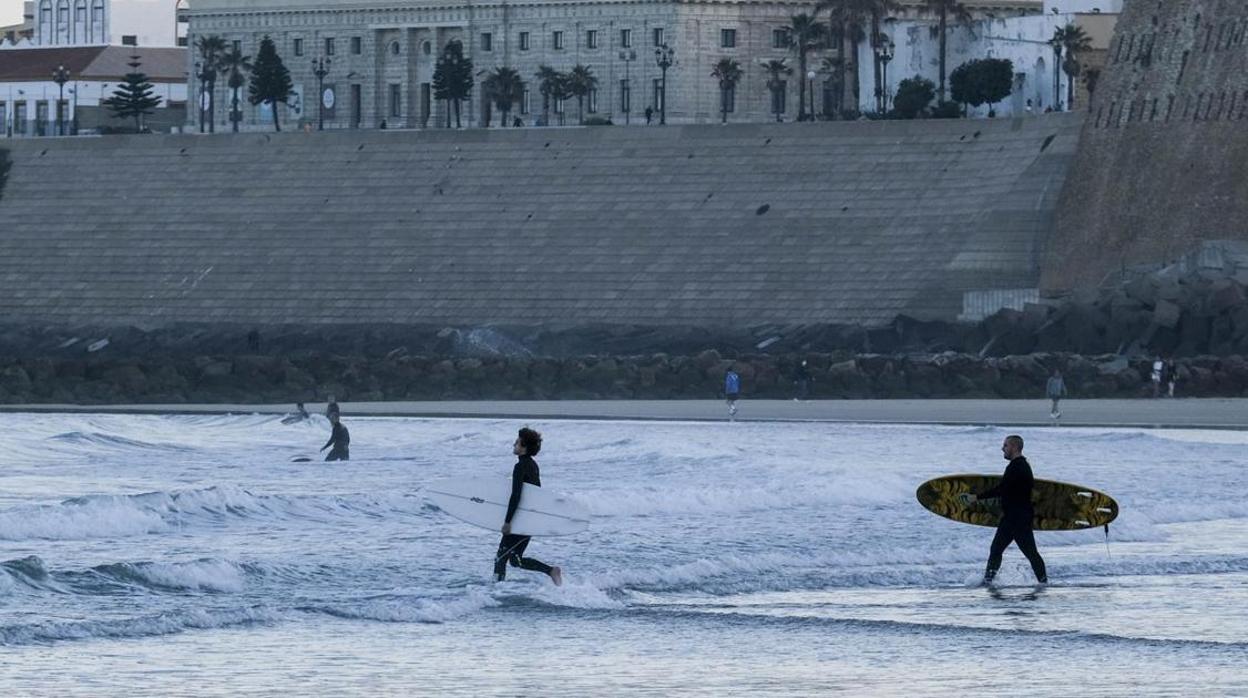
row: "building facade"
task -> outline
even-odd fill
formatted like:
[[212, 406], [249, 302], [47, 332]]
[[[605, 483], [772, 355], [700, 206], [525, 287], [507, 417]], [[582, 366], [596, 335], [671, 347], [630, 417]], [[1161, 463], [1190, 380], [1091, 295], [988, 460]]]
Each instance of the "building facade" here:
[[27, 0], [24, 5], [25, 23], [1, 35], [0, 48], [60, 47], [113, 45], [117, 46], [168, 47], [185, 45], [185, 25], [179, 17], [180, 0]]

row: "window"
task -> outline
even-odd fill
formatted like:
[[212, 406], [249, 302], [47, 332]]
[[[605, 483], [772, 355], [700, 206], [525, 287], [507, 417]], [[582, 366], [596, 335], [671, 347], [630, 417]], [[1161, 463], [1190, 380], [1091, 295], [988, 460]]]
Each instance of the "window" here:
[[655, 111], [662, 111], [663, 99], [662, 80], [657, 78], [652, 81], [653, 96], [652, 101]]
[[787, 81], [780, 81], [772, 93], [772, 113], [777, 115], [786, 113], [787, 103]]
[[389, 45], [389, 53], [393, 56], [399, 56], [401, 53], [401, 47], [399, 41], [391, 41]]
[[632, 48], [632, 29], [620, 29], [620, 44], [622, 48]]
[[74, 14], [73, 28], [74, 36], [74, 43], [80, 44], [89, 41], [86, 33], [87, 29], [87, 7], [86, 0], [76, 0]]
[[598, 113], [598, 92], [597, 88], [591, 88], [586, 95], [588, 104], [587, 109], [589, 113]]
[[104, 4], [103, 0], [96, 0], [92, 3], [91, 18], [91, 41], [102, 43], [105, 41], [104, 36]]
[[554, 31], [552, 35], [552, 44], [554, 50], [561, 50], [564, 48], [563, 31]]
[[589, 49], [594, 49], [598, 48], [598, 30], [588, 30], [586, 33], [586, 47]]
[[485, 52], [492, 52], [492, 33], [488, 32], [481, 33], [481, 50]]
[[658, 47], [664, 45], [664, 29], [657, 27], [653, 29], [653, 46]]
[[620, 103], [622, 112], [627, 113], [631, 111], [631, 90], [630, 81], [627, 79], [620, 79]]
[[424, 41], [421, 45], [421, 50], [424, 55], [430, 55], [432, 49], [430, 41]]
[[531, 92], [527, 83], [524, 83], [522, 89], [522, 94], [520, 106], [520, 113], [526, 115], [530, 113], [531, 105]]
[[350, 42], [350, 50], [352, 55], [362, 55], [362, 41], [361, 37], [351, 37]]
[[396, 83], [389, 84], [389, 100], [390, 104], [389, 113], [391, 117], [401, 117], [402, 113], [401, 92], [401, 85]]
[[241, 40], [232, 40], [232, 49], [237, 52], [242, 51], [242, 44]]
[[564, 108], [565, 104], [565, 99], [553, 99], [554, 112], [557, 114], [563, 114], [565, 110]]
[[57, 29], [57, 44], [70, 44], [70, 8], [68, 0], [59, 0], [57, 7], [57, 15], [56, 19]]
[[736, 44], [736, 29], [721, 29], [721, 48], [735, 48]]
[[519, 32], [519, 50], [524, 51], [530, 50], [530, 32]]
[[121, 42], [123, 46], [138, 46], [137, 35], [122, 35], [122, 42]]
[[43, 0], [40, 4], [38, 29], [39, 27], [39, 43], [46, 45], [52, 43], [51, 34], [53, 27], [53, 9], [50, 0]]
[[7, 116], [7, 105], [4, 101], [0, 101], [0, 135], [6, 135], [8, 123]]
[[335, 55], [335, 38], [324, 38], [324, 55], [331, 56]]
[[773, 29], [773, 48], [778, 49], [787, 49], [789, 46], [789, 34], [786, 28]]
[[294, 55], [298, 57], [304, 55], [304, 40], [301, 38], [295, 38], [293, 41], [293, 47]]

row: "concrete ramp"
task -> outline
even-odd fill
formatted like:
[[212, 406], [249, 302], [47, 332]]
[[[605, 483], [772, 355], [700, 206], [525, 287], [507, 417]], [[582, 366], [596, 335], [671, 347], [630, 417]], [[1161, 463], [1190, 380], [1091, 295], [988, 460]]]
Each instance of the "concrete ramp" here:
[[6, 142], [9, 171], [0, 198], [0, 321], [19, 324], [163, 326], [176, 323], [325, 324], [611, 324], [736, 327], [775, 323], [885, 323], [901, 312], [923, 318], [957, 319], [966, 292], [1037, 287], [1036, 249], [1052, 229], [1053, 210], [1077, 142], [1078, 116], [1055, 115], [1022, 120], [585, 128], [407, 132], [397, 131], [44, 139]]

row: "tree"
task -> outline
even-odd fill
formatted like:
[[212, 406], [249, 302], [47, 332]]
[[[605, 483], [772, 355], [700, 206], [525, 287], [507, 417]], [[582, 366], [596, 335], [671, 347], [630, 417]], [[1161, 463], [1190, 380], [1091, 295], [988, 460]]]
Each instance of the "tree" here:
[[926, 110], [936, 96], [934, 82], [917, 75], [912, 78], [902, 80], [893, 101], [894, 110], [900, 118], [915, 119]]
[[549, 112], [551, 99], [556, 91], [558, 85], [562, 79], [562, 74], [551, 66], [545, 65], [540, 65], [536, 75], [539, 85], [539, 91], [543, 98], [543, 125], [549, 125]]
[[597, 87], [598, 81], [588, 66], [577, 64], [569, 73], [566, 80], [567, 94], [575, 96], [578, 102], [578, 123], [584, 124], [584, 98]]
[[785, 88], [785, 82], [784, 77], [792, 74], [793, 70], [787, 64], [786, 59], [773, 59], [763, 63], [763, 68], [768, 76], [766, 83], [772, 98], [772, 110], [776, 117], [777, 122], [782, 121], [783, 92]]
[[[808, 53], [821, 47], [825, 40], [826, 28], [816, 20], [814, 16], [803, 13], [791, 17], [787, 32], [789, 46], [796, 52], [799, 62], [799, 93], [800, 99], [798, 121], [807, 120], [808, 116], [806, 112], [807, 64]], [[813, 112], [808, 118], [813, 118]]]
[[293, 84], [288, 70], [277, 53], [272, 39], [266, 34], [262, 40], [251, 74], [249, 89], [249, 102], [253, 105], [267, 104], [271, 107], [275, 130], [280, 132], [280, 124], [278, 104], [286, 104], [293, 92]]
[[1069, 78], [1066, 110], [1073, 109], [1075, 79], [1083, 69], [1078, 59], [1078, 54], [1089, 51], [1092, 47], [1091, 40], [1082, 28], [1071, 23], [1056, 29], [1053, 37], [1049, 42], [1054, 51], [1054, 100], [1056, 109], [1061, 110], [1061, 72], [1065, 72]]
[[953, 17], [955, 24], [965, 24], [972, 20], [971, 14], [959, 0], [924, 0], [924, 5], [927, 9], [937, 13], [939, 20], [938, 26], [939, 38], [939, 98], [942, 103], [946, 100], [947, 90], [947, 44], [949, 17]]
[[832, 93], [835, 97], [835, 102], [831, 106], [831, 113], [836, 114], [844, 110], [845, 83], [845, 66], [847, 59], [843, 56], [826, 56], [822, 58], [819, 71], [831, 76], [834, 91]]
[[953, 101], [977, 107], [987, 104], [992, 105], [1006, 98], [1013, 91], [1013, 62], [1007, 59], [975, 59], [961, 65], [953, 71], [950, 80]]
[[548, 87], [551, 100], [555, 103], [559, 122], [561, 126], [565, 124], [565, 120], [566, 112], [563, 107], [563, 103], [571, 94], [570, 76], [567, 73], [557, 72]]
[[447, 106], [446, 128], [450, 128], [451, 111], [454, 111], [456, 128], [461, 128], [461, 103], [470, 97], [473, 85], [473, 65], [471, 59], [464, 56], [462, 43], [454, 39], [445, 46], [436, 64], [433, 79], [433, 88], [436, 99], [446, 100]]
[[[200, 57], [200, 72], [196, 79], [201, 80], [201, 95], [206, 94], [207, 98], [208, 131], [215, 133], [215, 81], [221, 67], [221, 61], [226, 49], [226, 40], [219, 35], [205, 35], [199, 37], [196, 42], [196, 48]], [[202, 100], [198, 106], [200, 110], [200, 132], [204, 130], [204, 113], [205, 109]]]
[[710, 75], [717, 79], [721, 93], [721, 106], [722, 122], [727, 123], [727, 116], [729, 109], [729, 95], [743, 76], [743, 72], [739, 62], [729, 57], [725, 57], [717, 61]]
[[226, 52], [220, 59], [219, 68], [220, 74], [227, 77], [227, 85], [231, 92], [231, 117], [232, 130], [237, 133], [241, 119], [240, 104], [240, 90], [247, 82], [247, 75], [253, 68], [250, 57], [242, 54], [241, 49], [235, 47]]
[[523, 97], [523, 84], [520, 74], [514, 69], [507, 67], [499, 67], [490, 73], [482, 83], [486, 96], [502, 114], [504, 128], [508, 125], [510, 112], [514, 103]]
[[153, 113], [162, 101], [161, 97], [154, 95], [154, 88], [147, 75], [139, 70], [142, 64], [139, 55], [133, 55], [127, 64], [132, 70], [123, 77], [122, 82], [109, 98], [102, 102], [112, 111], [114, 118], [134, 118], [136, 132], [142, 132], [142, 117]]

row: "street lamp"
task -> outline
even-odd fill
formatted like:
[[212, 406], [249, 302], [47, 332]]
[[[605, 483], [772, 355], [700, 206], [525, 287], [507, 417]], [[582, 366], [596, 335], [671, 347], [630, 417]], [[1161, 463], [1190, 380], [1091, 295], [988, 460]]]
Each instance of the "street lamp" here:
[[877, 111], [886, 112], [889, 104], [888, 79], [887, 67], [895, 55], [895, 44], [886, 34], [879, 34], [875, 49], [877, 58], [881, 67], [881, 85], [877, 86], [876, 92], [877, 100]]
[[655, 49], [656, 62], [662, 73], [660, 96], [660, 125], [666, 125], [666, 77], [668, 69], [673, 65], [674, 50], [665, 43]]
[[619, 51], [619, 59], [624, 62], [626, 75], [625, 80], [625, 89], [621, 97], [621, 107], [625, 115], [626, 125], [630, 125], [631, 107], [631, 93], [630, 66], [631, 62], [635, 61], [637, 57], [636, 51], [630, 49]]
[[811, 69], [807, 74], [809, 99], [809, 108], [808, 117], [811, 121], [815, 121], [815, 112], [814, 80], [817, 74], [815, 70]]
[[324, 130], [324, 112], [325, 108], [324, 79], [329, 73], [329, 67], [332, 61], [329, 58], [322, 57], [312, 60], [312, 65], [313, 73], [317, 79], [318, 83], [318, 130]]
[[59, 95], [57, 105], [57, 129], [58, 135], [64, 135], [64, 85], [69, 81], [70, 75], [68, 70], [62, 65], [59, 65], [53, 72], [53, 81], [58, 85], [59, 91]]

